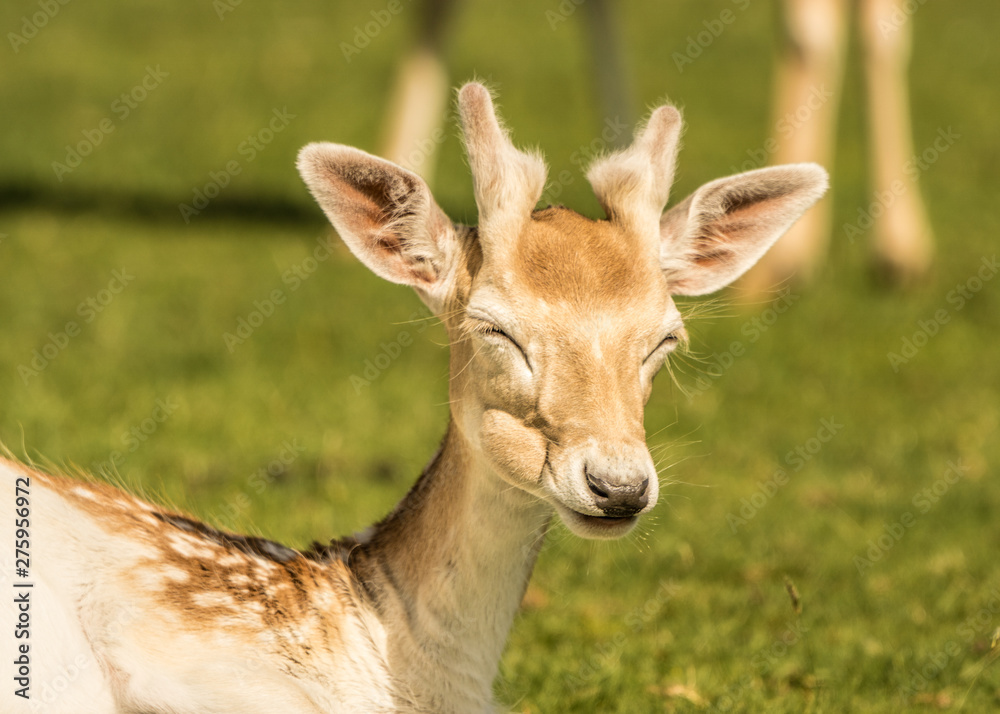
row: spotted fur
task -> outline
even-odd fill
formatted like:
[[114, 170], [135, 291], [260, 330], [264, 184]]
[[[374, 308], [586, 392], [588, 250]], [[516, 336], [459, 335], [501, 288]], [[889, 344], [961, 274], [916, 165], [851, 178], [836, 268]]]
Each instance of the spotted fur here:
[[[518, 151], [503, 130], [484, 86], [467, 84], [458, 98], [482, 222], [476, 229], [451, 223], [416, 174], [350, 147], [312, 143], [300, 154], [299, 167], [313, 195], [354, 253], [379, 276], [413, 287], [444, 322], [451, 340], [450, 425], [437, 455], [394, 511], [364, 534], [299, 551], [264, 539], [221, 531], [103, 484], [44, 474], [12, 461], [0, 461], [2, 523], [12, 523], [15, 480], [31, 480], [34, 697], [50, 714], [268, 714], [274, 712], [488, 712], [500, 655], [553, 516], [584, 538], [619, 538], [656, 504], [659, 481], [645, 442], [642, 413], [656, 372], [683, 337], [683, 321], [670, 295], [707, 293], [740, 275], [821, 192], [826, 174], [812, 165], [770, 169], [712, 182], [664, 214], [680, 127], [676, 109], [657, 109], [630, 150], [604, 158], [591, 176], [609, 217], [595, 221], [560, 207], [533, 211], [546, 174], [539, 155]], [[35, 712], [24, 700], [3, 700], [0, 712]], [[10, 698], [11, 657], [4, 655], [0, 677]], [[0, 601], [6, 628], [17, 614], [6, 597]]]

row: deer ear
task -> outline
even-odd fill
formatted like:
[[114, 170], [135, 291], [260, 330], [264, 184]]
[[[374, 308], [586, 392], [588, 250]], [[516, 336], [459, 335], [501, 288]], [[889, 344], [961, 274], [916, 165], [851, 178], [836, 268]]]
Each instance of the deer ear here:
[[672, 293], [682, 295], [703, 295], [720, 289], [743, 275], [798, 218], [822, 196], [828, 185], [827, 172], [816, 164], [796, 164], [761, 169], [709, 182], [664, 214], [660, 220], [661, 247], [660, 261]]
[[392, 163], [351, 147], [328, 143], [312, 143], [303, 148], [298, 157], [297, 167], [308, 188], [351, 251], [373, 272], [389, 281], [412, 286], [431, 304], [443, 298], [451, 264], [457, 245], [454, 226], [434, 200], [426, 183], [416, 174]]

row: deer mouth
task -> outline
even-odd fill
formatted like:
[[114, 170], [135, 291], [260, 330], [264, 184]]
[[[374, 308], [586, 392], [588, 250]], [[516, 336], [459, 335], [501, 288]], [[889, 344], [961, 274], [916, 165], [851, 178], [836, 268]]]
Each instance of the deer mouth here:
[[556, 510], [562, 520], [571, 531], [581, 537], [593, 539], [613, 539], [621, 537], [631, 531], [638, 521], [638, 515], [622, 516], [598, 516], [585, 514], [560, 504], [556, 504]]

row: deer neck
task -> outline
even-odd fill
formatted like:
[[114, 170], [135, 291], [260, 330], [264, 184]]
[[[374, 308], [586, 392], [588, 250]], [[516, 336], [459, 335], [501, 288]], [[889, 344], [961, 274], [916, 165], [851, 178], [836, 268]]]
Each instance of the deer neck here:
[[368, 541], [350, 555], [351, 567], [376, 605], [386, 631], [390, 672], [403, 673], [408, 687], [421, 689], [443, 711], [488, 701], [502, 651], [529, 579], [553, 511], [548, 505], [501, 480], [452, 423], [435, 458], [393, 513], [376, 527]]

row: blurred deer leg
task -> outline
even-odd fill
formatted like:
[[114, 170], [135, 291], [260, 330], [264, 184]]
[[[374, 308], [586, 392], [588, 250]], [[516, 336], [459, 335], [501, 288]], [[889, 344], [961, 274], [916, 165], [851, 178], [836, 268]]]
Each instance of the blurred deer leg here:
[[877, 205], [882, 209], [874, 225], [874, 245], [877, 259], [893, 278], [905, 282], [925, 273], [930, 266], [933, 250], [933, 234], [919, 189], [916, 168], [907, 169], [907, 163], [914, 155], [906, 72], [908, 66], [911, 40], [910, 20], [898, 0], [862, 0], [860, 17], [866, 52], [866, 73], [870, 131], [870, 158]]
[[447, 114], [450, 86], [447, 72], [442, 56], [444, 29], [454, 0], [425, 0], [421, 3], [414, 2], [415, 9], [421, 12], [420, 35], [417, 45], [400, 63], [389, 105], [380, 154], [385, 158], [414, 171], [430, 183], [432, 179], [436, 149], [445, 136], [442, 124]]
[[[847, 0], [783, 0], [785, 39], [777, 74], [775, 103], [774, 130], [778, 147], [771, 160], [776, 164], [813, 161], [829, 169], [833, 155], [836, 121], [842, 81], [847, 8]], [[765, 299], [780, 285], [794, 279], [807, 280], [812, 276], [825, 254], [831, 227], [830, 200], [821, 202], [804, 215], [744, 278], [741, 285], [750, 299]]]

